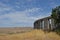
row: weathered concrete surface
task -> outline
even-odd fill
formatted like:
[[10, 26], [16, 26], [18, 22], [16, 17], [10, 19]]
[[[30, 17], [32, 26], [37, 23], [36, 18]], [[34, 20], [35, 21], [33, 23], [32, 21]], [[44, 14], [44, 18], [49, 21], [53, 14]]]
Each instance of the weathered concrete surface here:
[[39, 19], [34, 22], [34, 29], [39, 29], [48, 30], [52, 30], [55, 26], [54, 25], [54, 21], [50, 16], [48, 17], [44, 17], [46, 18]]

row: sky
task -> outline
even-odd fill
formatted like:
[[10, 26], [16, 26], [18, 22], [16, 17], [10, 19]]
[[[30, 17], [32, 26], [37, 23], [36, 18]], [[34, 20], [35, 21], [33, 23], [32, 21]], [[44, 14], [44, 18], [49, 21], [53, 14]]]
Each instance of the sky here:
[[55, 7], [60, 5], [60, 0], [0, 0], [0, 27], [33, 27], [34, 20], [35, 22], [37, 20], [51, 15], [52, 8], [56, 8]]

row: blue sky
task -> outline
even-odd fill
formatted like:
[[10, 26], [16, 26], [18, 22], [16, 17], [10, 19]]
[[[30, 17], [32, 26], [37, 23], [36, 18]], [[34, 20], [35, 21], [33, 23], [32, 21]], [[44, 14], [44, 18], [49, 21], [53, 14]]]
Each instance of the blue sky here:
[[60, 5], [60, 0], [0, 0], [0, 27], [32, 27], [35, 20], [45, 17], [49, 16], [50, 14], [51, 16], [51, 12], [52, 8], [56, 8], [55, 7]]

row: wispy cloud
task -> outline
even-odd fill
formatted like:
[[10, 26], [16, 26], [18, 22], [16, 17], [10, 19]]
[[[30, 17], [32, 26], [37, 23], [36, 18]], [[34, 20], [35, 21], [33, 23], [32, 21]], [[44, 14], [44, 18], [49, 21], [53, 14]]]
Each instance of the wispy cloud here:
[[30, 14], [30, 12], [34, 13], [32, 12], [37, 12], [37, 11], [41, 9], [39, 8], [33, 8], [31, 9], [27, 9], [23, 11], [17, 11], [8, 13], [10, 14], [1, 15], [0, 18], [0, 23], [4, 24], [8, 23], [6, 24], [10, 24], [23, 23], [29, 23], [30, 24], [31, 22], [31, 26], [33, 24], [34, 20], [39, 19], [36, 17], [28, 17], [27, 13], [28, 14]]
[[32, 26], [35, 20], [45, 17], [51, 15], [51, 9], [56, 6], [59, 5], [60, 5], [60, 0], [0, 0], [0, 26]]
[[12, 8], [14, 7], [11, 7], [1, 2], [0, 3], [0, 16], [2, 14], [3, 15], [8, 12], [14, 12], [16, 10]]

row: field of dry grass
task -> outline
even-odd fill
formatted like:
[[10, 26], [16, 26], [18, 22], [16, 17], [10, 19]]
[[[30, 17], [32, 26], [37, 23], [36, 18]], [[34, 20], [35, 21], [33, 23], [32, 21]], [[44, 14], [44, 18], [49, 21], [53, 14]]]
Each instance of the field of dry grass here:
[[[25, 29], [24, 28], [23, 29], [22, 28], [20, 29], [20, 28], [16, 28], [16, 29], [4, 29], [4, 30], [0, 29], [0, 32], [2, 32], [2, 33], [0, 33], [0, 40], [60, 40], [60, 36], [54, 32], [49, 32], [49, 33], [46, 33], [41, 30], [34, 30], [30, 28], [28, 29], [28, 28], [27, 29], [25, 28]], [[8, 33], [11, 32], [11, 33]], [[19, 30], [18, 29], [19, 29]]]

